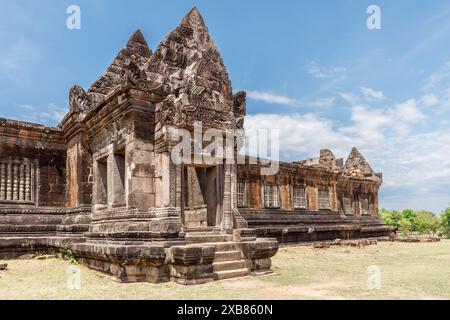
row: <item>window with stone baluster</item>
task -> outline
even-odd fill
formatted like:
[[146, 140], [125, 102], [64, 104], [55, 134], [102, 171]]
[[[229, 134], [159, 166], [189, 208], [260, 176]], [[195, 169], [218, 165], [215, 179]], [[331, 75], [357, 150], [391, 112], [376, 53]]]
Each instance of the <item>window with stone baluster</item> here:
[[33, 162], [26, 160], [0, 160], [0, 203], [6, 204], [10, 203], [25, 204], [35, 204], [36, 202], [35, 182], [36, 176], [36, 166]]
[[330, 192], [328, 188], [320, 188], [318, 192], [318, 200], [319, 210], [330, 210], [331, 208]]
[[279, 189], [278, 185], [274, 184], [265, 184], [264, 187], [264, 207], [267, 208], [278, 208], [280, 207], [279, 202]]
[[247, 203], [247, 187], [246, 182], [240, 181], [237, 184], [237, 204], [238, 208], [245, 208], [248, 206]]
[[294, 186], [293, 189], [293, 203], [294, 209], [306, 209], [307, 207], [306, 188], [303, 186]]
[[348, 194], [343, 194], [342, 197], [342, 205], [344, 214], [349, 215], [354, 215], [353, 204], [352, 196]]

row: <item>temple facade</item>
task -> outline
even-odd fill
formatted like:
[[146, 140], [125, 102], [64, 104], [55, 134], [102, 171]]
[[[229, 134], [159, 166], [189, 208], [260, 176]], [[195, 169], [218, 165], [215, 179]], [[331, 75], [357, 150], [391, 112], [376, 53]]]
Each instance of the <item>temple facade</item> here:
[[[0, 118], [0, 258], [13, 258], [29, 253], [64, 249], [69, 250], [79, 262], [91, 268], [113, 275], [120, 282], [146, 281], [153, 282], [173, 281], [183, 284], [195, 284], [235, 277], [270, 273], [271, 259], [277, 252], [279, 242], [301, 243], [328, 240], [388, 236], [390, 231], [380, 220], [378, 214], [378, 191], [382, 182], [382, 175], [373, 171], [359, 151], [354, 148], [346, 161], [335, 158], [330, 150], [321, 150], [319, 158], [291, 163], [278, 163], [279, 171], [270, 175], [262, 174], [262, 161], [238, 163], [231, 161], [202, 162], [174, 161], [173, 153], [178, 143], [171, 138], [170, 128], [178, 128], [195, 136], [195, 124], [201, 122], [204, 131], [214, 129], [215, 136], [226, 140], [230, 132], [243, 129], [246, 111], [246, 92], [234, 93], [223, 61], [198, 11], [195, 7], [184, 17], [179, 26], [166, 37], [153, 53], [140, 31], [136, 31], [103, 75], [87, 91], [78, 86], [72, 87], [69, 96], [70, 110], [59, 125], [55, 128]], [[224, 153], [239, 154], [239, 141], [235, 139]]]

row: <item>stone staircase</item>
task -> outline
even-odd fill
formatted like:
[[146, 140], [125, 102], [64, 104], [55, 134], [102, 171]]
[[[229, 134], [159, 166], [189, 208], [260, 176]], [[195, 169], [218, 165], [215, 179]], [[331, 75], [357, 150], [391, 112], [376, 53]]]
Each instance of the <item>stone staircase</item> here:
[[213, 265], [214, 275], [215, 280], [221, 280], [233, 278], [244, 277], [250, 275], [249, 266], [248, 267], [249, 262], [242, 258], [238, 243], [234, 242], [226, 242], [224, 243], [212, 243], [216, 248], [215, 257]]
[[242, 258], [239, 242], [234, 242], [231, 235], [225, 235], [220, 233], [208, 231], [201, 232], [197, 231], [191, 232], [187, 233], [185, 238], [188, 246], [215, 246], [215, 258], [213, 264], [214, 278], [216, 281], [234, 278], [244, 277], [250, 275], [249, 261]]

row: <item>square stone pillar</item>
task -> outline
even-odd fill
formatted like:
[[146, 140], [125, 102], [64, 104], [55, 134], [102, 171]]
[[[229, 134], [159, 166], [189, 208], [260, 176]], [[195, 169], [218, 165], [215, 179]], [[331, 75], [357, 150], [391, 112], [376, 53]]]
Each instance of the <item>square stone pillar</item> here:
[[152, 207], [155, 207], [155, 194], [154, 179], [155, 175], [154, 164], [153, 145], [139, 140], [135, 140], [128, 143], [126, 147], [126, 181], [125, 181], [127, 192], [127, 207], [131, 209], [137, 209], [140, 211], [145, 211]]
[[155, 187], [156, 195], [155, 200], [156, 204], [155, 208], [150, 209], [152, 219], [150, 223], [150, 231], [160, 235], [161, 238], [177, 238], [182, 230], [181, 207], [182, 207], [181, 200], [181, 179], [182, 171], [178, 165], [172, 164], [170, 152], [162, 152], [156, 154]]
[[125, 155], [121, 152], [117, 153], [111, 150], [108, 156], [107, 165], [107, 174], [108, 196], [108, 205], [111, 207], [122, 207], [126, 206], [125, 197]]
[[108, 204], [108, 184], [107, 179], [108, 175], [107, 170], [107, 159], [98, 160], [94, 161], [93, 165], [94, 177], [94, 181], [93, 196], [94, 206], [95, 210], [105, 208]]

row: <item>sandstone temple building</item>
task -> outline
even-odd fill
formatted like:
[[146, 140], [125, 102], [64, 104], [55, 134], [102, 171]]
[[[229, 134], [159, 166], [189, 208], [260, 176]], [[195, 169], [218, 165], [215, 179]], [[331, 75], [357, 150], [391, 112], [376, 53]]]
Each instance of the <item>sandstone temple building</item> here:
[[224, 63], [198, 11], [194, 7], [153, 53], [139, 30], [135, 32], [103, 75], [86, 91], [77, 85], [72, 88], [69, 95], [70, 111], [56, 128], [0, 118], [0, 258], [13, 258], [29, 253], [69, 249], [79, 262], [89, 267], [112, 275], [119, 281], [128, 282], [141, 281], [156, 282], [173, 281], [183, 284], [193, 284], [253, 274], [270, 273], [271, 259], [277, 252], [279, 242], [290, 243], [387, 236], [390, 230], [378, 218], [378, 191], [382, 182], [382, 175], [373, 171], [362, 155], [354, 148], [346, 161], [336, 159], [330, 150], [321, 150], [319, 158], [291, 163], [279, 163], [278, 173], [271, 175], [261, 175], [261, 163], [253, 164], [224, 163], [213, 165], [175, 164], [170, 155], [175, 143], [168, 138], [167, 126], [175, 126], [192, 132], [194, 122], [201, 121], [205, 128], [214, 128], [224, 135], [231, 130], [243, 128], [246, 112], [246, 92], [234, 93]]

